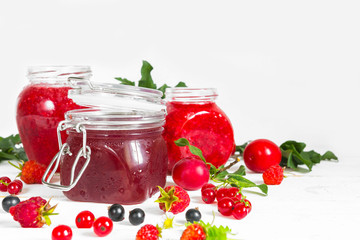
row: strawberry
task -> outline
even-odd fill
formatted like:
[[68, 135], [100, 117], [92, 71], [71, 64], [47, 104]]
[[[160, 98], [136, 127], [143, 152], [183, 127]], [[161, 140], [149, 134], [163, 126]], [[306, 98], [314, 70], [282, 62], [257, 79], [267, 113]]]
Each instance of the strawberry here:
[[9, 209], [9, 213], [12, 215], [14, 220], [20, 223], [21, 227], [28, 228], [40, 228], [45, 224], [50, 225], [51, 223], [49, 215], [55, 215], [57, 214], [52, 212], [55, 210], [56, 206], [50, 207], [49, 202], [44, 199], [40, 197], [33, 197], [29, 199], [21, 202], [14, 206]]
[[142, 227], [141, 227], [137, 233], [136, 238], [136, 240], [158, 240], [161, 235], [161, 229], [158, 225], [156, 226], [155, 226], [151, 224], [147, 224]]
[[41, 184], [42, 182], [42, 178], [46, 170], [46, 166], [40, 164], [34, 160], [28, 160], [30, 161], [19, 163], [19, 165], [17, 166], [9, 161], [9, 163], [13, 166], [17, 168], [21, 171], [18, 176], [20, 176], [21, 180], [28, 184]]
[[181, 187], [172, 185], [173, 186], [168, 186], [163, 189], [159, 187], [160, 192], [160, 196], [158, 198], [155, 202], [159, 203], [160, 210], [161, 209], [166, 212], [172, 212], [173, 214], [177, 214], [184, 211], [189, 205], [190, 201], [190, 198], [187, 192], [182, 188]]
[[183, 232], [181, 237], [180, 240], [205, 240], [206, 238], [206, 234], [204, 231], [204, 230], [201, 225], [197, 224], [192, 224], [188, 226], [187, 227]]
[[282, 169], [280, 165], [276, 165], [272, 166], [266, 170], [265, 171], [262, 176], [265, 184], [270, 185], [279, 185], [282, 181], [284, 176], [283, 173], [283, 167]]
[[219, 226], [221, 227], [214, 226], [211, 224], [201, 221], [198, 223], [188, 223], [186, 228], [183, 232], [181, 237], [180, 240], [213, 240], [228, 239], [227, 236], [228, 233], [231, 233], [231, 230], [227, 227]]

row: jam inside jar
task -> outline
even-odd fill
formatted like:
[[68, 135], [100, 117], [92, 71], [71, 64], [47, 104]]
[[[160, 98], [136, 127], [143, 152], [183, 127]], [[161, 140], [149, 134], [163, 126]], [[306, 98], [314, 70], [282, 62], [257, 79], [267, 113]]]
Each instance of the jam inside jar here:
[[[49, 164], [54, 155], [58, 152], [59, 148], [57, 137], [57, 127], [60, 121], [64, 120], [64, 115], [66, 111], [82, 108], [68, 98], [68, 90], [71, 89], [67, 82], [68, 77], [76, 77], [89, 78], [91, 74], [90, 68], [86, 66], [39, 66], [28, 68], [28, 76], [30, 83], [22, 91], [18, 97], [16, 118], [19, 134], [23, 144], [24, 149], [29, 159], [34, 160], [46, 166]], [[64, 133], [61, 140], [66, 141], [67, 135]]]
[[235, 146], [233, 129], [230, 121], [223, 111], [219, 108], [215, 102], [217, 95], [216, 90], [211, 88], [166, 88], [167, 110], [166, 123], [164, 127], [164, 138], [167, 144], [169, 165], [168, 166], [168, 173], [171, 173], [173, 167], [176, 162], [192, 155], [187, 147], [179, 147], [175, 145], [174, 141], [180, 138], [185, 138], [189, 140], [190, 144], [195, 146], [202, 150], [204, 156], [207, 161], [218, 167], [225, 164], [234, 151]]
[[[166, 183], [167, 167], [167, 147], [162, 135], [165, 118], [165, 107], [161, 100], [162, 92], [117, 84], [98, 84], [87, 82], [76, 82], [81, 88], [69, 91], [69, 96], [81, 105], [87, 105], [87, 109], [72, 110], [65, 114], [65, 121], [61, 122], [59, 126], [60, 131], [65, 131], [69, 134], [66, 143], [62, 144], [61, 150], [51, 162], [60, 164], [60, 185], [55, 185], [47, 181], [43, 182], [49, 186], [63, 190], [64, 195], [71, 200], [90, 202], [127, 204], [138, 204], [143, 202], [158, 191], [158, 186], [164, 187]], [[55, 171], [50, 163], [48, 170]], [[154, 110], [149, 108], [155, 105]]]

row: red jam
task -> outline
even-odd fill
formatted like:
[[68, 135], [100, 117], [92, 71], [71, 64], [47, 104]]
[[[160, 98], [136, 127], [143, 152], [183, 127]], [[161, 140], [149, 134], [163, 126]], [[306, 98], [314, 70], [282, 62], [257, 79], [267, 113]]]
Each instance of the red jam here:
[[171, 173], [172, 168], [176, 162], [186, 157], [192, 156], [187, 147], [179, 147], [175, 145], [174, 141], [180, 138], [187, 138], [191, 144], [201, 149], [206, 160], [214, 165], [218, 167], [226, 163], [226, 162], [233, 153], [235, 144], [234, 139], [233, 129], [229, 119], [221, 109], [216, 105], [214, 101], [199, 101], [195, 102], [177, 101], [169, 101], [167, 104], [167, 110], [166, 123], [164, 127], [164, 138], [167, 144], [169, 164], [168, 169], [168, 173]]
[[[29, 159], [35, 160], [38, 162], [47, 166], [60, 148], [57, 140], [57, 127], [60, 121], [64, 120], [64, 113], [70, 110], [80, 108], [80, 107], [68, 98], [68, 93], [69, 87], [65, 85], [61, 85], [42, 83], [30, 84], [19, 94], [16, 119], [19, 132], [23, 145], [25, 151]], [[66, 134], [62, 134], [63, 143], [66, 139]]]
[[[63, 192], [65, 196], [72, 200], [91, 202], [129, 204], [137, 204], [143, 202], [158, 191], [157, 185], [164, 187], [166, 182], [167, 162], [167, 156], [166, 145], [161, 135], [162, 131], [162, 126], [154, 129], [130, 130], [87, 130], [87, 144], [91, 150], [91, 155], [89, 164], [75, 187], [68, 191]], [[83, 134], [70, 129], [67, 141], [73, 156], [66, 155], [61, 160], [61, 185], [70, 185], [70, 173], [77, 153], [83, 145]], [[82, 156], [75, 170], [75, 177], [84, 164], [85, 160]]]

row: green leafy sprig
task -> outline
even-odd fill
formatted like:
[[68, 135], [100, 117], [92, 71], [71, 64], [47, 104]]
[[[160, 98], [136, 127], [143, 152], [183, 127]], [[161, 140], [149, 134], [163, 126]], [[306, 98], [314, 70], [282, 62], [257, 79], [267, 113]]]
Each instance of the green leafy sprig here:
[[245, 178], [245, 168], [242, 164], [235, 172], [232, 173], [227, 170], [240, 161], [237, 159], [232, 163], [227, 166], [222, 165], [218, 169], [212, 164], [206, 161], [200, 149], [190, 144], [186, 138], [180, 138], [174, 142], [178, 146], [183, 147], [188, 146], [191, 153], [197, 156], [208, 165], [210, 166], [210, 179], [214, 181], [223, 185], [229, 185], [237, 187], [241, 190], [244, 188], [258, 187], [263, 194], [267, 195], [268, 189], [267, 184], [261, 184], [259, 185]]
[[19, 134], [15, 134], [17, 135], [11, 135], [5, 138], [1, 137], [0, 138], [0, 161], [3, 160], [20, 160], [27, 161], [28, 159], [24, 150], [21, 144], [21, 140]]
[[[160, 90], [163, 94], [163, 98], [165, 98], [165, 90], [171, 87], [164, 83], [161, 87], [157, 88], [157, 86], [154, 82], [151, 75], [151, 70], [152, 72], [153, 68], [148, 61], [143, 60], [143, 64], [141, 70], [141, 78], [138, 83], [138, 86], [148, 88]], [[133, 81], [131, 81], [125, 78], [117, 77], [115, 79], [120, 81], [122, 84], [127, 85], [135, 86], [137, 84]], [[184, 82], [180, 82], [174, 87], [187, 87], [185, 83]]]
[[[294, 140], [290, 140], [285, 142], [280, 145], [280, 149], [282, 154], [282, 159], [280, 165], [284, 167], [290, 168], [297, 171], [299, 165], [306, 165], [311, 172], [313, 165], [320, 163], [323, 160], [338, 160], [337, 156], [331, 151], [326, 151], [323, 155], [313, 150], [309, 151], [305, 151], [306, 144], [302, 142], [292, 141]], [[242, 156], [244, 150], [249, 142], [247, 142], [242, 145], [236, 146], [236, 150], [237, 156]]]

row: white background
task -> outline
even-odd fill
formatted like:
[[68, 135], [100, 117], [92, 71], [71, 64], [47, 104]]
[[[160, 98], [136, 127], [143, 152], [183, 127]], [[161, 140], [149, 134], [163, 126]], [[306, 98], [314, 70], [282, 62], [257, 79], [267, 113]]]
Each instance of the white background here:
[[150, 1], [72, 0], [53, 1], [37, 0], [28, 1], [22, 0], [0, 1], [0, 136], [6, 136], [17, 132], [15, 117], [16, 97], [27, 83], [26, 72], [29, 65], [79, 64], [91, 66], [94, 74], [93, 81], [116, 82], [113, 77], [119, 76], [134, 80], [140, 79], [141, 60], [148, 60], [153, 66], [153, 78], [159, 86], [165, 83], [173, 86], [182, 80], [192, 87], [217, 87], [219, 94], [218, 103], [232, 120], [238, 145], [255, 138], [268, 138], [279, 144], [286, 140], [292, 139], [305, 142], [309, 147], [319, 151], [332, 150], [340, 156], [359, 156], [360, 116], [359, 112], [360, 68], [360, 2], [347, 0], [337, 1], [325, 0], [277, 1], [166, 1], [154, 0]]
[[[355, 237], [357, 222], [355, 217], [360, 214], [359, 198], [359, 156], [360, 116], [359, 111], [360, 93], [360, 0], [304, 0], [300, 1], [282, 0], [261, 0], [243, 1], [239, 0], [207, 1], [134, 0], [128, 1], [94, 0], [0, 0], [0, 136], [6, 136], [17, 132], [15, 120], [16, 97], [27, 83], [26, 72], [29, 65], [91, 65], [94, 74], [93, 81], [116, 82], [113, 78], [119, 76], [134, 80], [140, 79], [140, 70], [143, 59], [153, 64], [153, 78], [159, 86], [165, 83], [173, 86], [182, 80], [192, 87], [217, 87], [219, 94], [218, 103], [231, 119], [238, 145], [255, 138], [267, 138], [279, 144], [290, 139], [306, 142], [309, 148], [323, 152], [330, 149], [339, 156], [339, 162], [327, 162], [315, 167], [311, 173], [290, 176], [279, 186], [270, 186], [268, 198], [249, 193], [248, 197], [253, 203], [253, 213], [244, 221], [238, 222], [217, 215], [217, 223], [231, 224], [239, 232], [242, 239], [296, 239], [295, 234], [301, 239], [339, 239], [345, 233]], [[61, 224], [74, 218], [73, 206], [80, 209], [87, 205], [66, 201], [60, 193], [54, 201], [60, 201], [59, 210], [61, 217], [54, 219], [54, 224]], [[4, 233], [17, 240], [19, 228], [5, 213], [1, 212], [0, 227], [7, 227]], [[22, 198], [39, 195], [46, 197], [53, 193], [39, 186], [26, 186]], [[21, 234], [48, 240], [52, 227], [43, 230], [21, 229]], [[137, 229], [124, 224], [116, 228], [117, 234], [128, 232], [129, 239], [133, 239]], [[153, 203], [150, 199], [144, 206], [158, 222], [159, 214], [153, 207]], [[0, 168], [0, 175], [9, 174], [15, 176], [4, 161]], [[90, 204], [94, 210], [103, 213], [103, 205]], [[261, 182], [261, 175], [249, 174], [249, 179]], [[199, 204], [199, 193], [193, 191], [194, 205]], [[200, 204], [208, 213], [217, 207]], [[89, 239], [90, 234], [84, 231], [82, 239]]]

